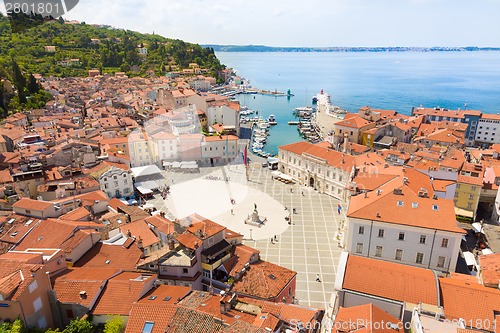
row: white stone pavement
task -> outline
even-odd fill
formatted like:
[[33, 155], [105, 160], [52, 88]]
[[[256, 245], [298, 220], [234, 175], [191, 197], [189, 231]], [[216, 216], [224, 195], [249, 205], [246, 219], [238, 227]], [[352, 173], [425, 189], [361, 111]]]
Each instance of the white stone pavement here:
[[[195, 213], [207, 218], [243, 235], [245, 239], [262, 240], [281, 234], [289, 227], [288, 222], [284, 219], [290, 214], [281, 203], [267, 194], [248, 186], [243, 176], [243, 166], [232, 166], [223, 170], [230, 180], [226, 182], [222, 169], [218, 169], [207, 175], [201, 175], [197, 178], [180, 183], [175, 183], [170, 186], [170, 194], [165, 201], [165, 205], [171, 214], [179, 218]], [[245, 220], [253, 213], [256, 204], [261, 220], [267, 219], [263, 225], [245, 224]], [[235, 204], [231, 204], [231, 199], [235, 199]], [[234, 176], [238, 177], [237, 181], [233, 181]]]

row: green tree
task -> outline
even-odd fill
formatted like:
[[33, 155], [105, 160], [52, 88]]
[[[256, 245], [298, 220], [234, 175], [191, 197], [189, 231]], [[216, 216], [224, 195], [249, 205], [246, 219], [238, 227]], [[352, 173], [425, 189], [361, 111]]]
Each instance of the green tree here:
[[0, 81], [0, 118], [4, 118], [7, 108], [5, 104], [4, 85], [4, 83]]
[[25, 103], [27, 102], [26, 95], [24, 90], [26, 86], [26, 80], [22, 74], [22, 73], [19, 66], [16, 61], [13, 59], [12, 60], [13, 76], [15, 84], [16, 87], [18, 91], [18, 95], [20, 103]]
[[34, 94], [39, 92], [40, 91], [40, 87], [34, 76], [31, 73], [28, 78], [28, 82], [27, 87], [30, 94]]
[[114, 317], [107, 321], [104, 328], [104, 333], [123, 333], [124, 331], [124, 321], [122, 317], [118, 316], [114, 316]]
[[11, 330], [10, 328], [10, 333], [27, 333], [28, 331], [21, 320], [19, 319], [17, 319], [12, 325]]
[[63, 333], [93, 333], [94, 329], [93, 325], [88, 321], [86, 320], [81, 320], [77, 318], [77, 319], [71, 321], [69, 325], [63, 330]]

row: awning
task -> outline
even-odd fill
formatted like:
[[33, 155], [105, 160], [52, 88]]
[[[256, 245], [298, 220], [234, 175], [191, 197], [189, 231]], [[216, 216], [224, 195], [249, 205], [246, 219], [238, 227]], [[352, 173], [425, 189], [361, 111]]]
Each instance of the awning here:
[[466, 262], [467, 266], [477, 266], [477, 263], [473, 254], [473, 253], [466, 251], [467, 252], [463, 252], [464, 258]]
[[471, 211], [467, 211], [467, 210], [455, 207], [455, 214], [459, 216], [462, 216], [466, 217], [473, 218], [474, 213]]
[[145, 181], [143, 182], [136, 182], [135, 185], [137, 189], [140, 187], [148, 189], [154, 191], [158, 189], [159, 188], [158, 184], [154, 181]]
[[476, 222], [474, 223], [472, 223], [472, 229], [473, 229], [475, 233], [480, 233], [484, 234], [483, 228], [481, 224], [482, 223]]
[[138, 186], [140, 187], [136, 187], [136, 188], [140, 193], [144, 195], [149, 194], [150, 194], [154, 193], [150, 190], [146, 188], [142, 187]]

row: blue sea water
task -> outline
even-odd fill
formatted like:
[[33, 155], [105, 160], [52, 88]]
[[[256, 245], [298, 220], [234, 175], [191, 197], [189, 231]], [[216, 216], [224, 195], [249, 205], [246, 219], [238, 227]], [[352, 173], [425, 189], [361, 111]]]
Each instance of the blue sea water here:
[[240, 95], [238, 98], [242, 104], [259, 111], [263, 116], [275, 114], [279, 125], [273, 127], [265, 151], [277, 153], [277, 146], [301, 140], [295, 127], [287, 125], [288, 121], [293, 119], [293, 108], [300, 106], [311, 105], [312, 96], [323, 89], [331, 95], [332, 104], [337, 105], [351, 112], [356, 112], [361, 107], [367, 105], [375, 108], [396, 110], [401, 113], [410, 114], [413, 106], [433, 107], [438, 106], [451, 109], [465, 108], [480, 110], [486, 113], [500, 113], [500, 52], [488, 51], [479, 52], [358, 52], [306, 53], [245, 53], [217, 52], [217, 56], [224, 64], [237, 70], [238, 74], [249, 80], [253, 86], [260, 89], [276, 90], [286, 92], [289, 88], [295, 96], [290, 98], [256, 95]]

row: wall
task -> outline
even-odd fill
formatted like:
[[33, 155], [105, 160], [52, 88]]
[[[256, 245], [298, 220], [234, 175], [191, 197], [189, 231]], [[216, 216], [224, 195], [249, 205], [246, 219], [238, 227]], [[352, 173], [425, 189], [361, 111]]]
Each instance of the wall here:
[[[359, 219], [353, 218], [349, 218], [348, 229], [347, 250], [351, 253], [357, 253], [357, 243], [363, 243], [363, 251], [360, 255], [370, 257], [379, 258], [388, 261], [424, 268], [429, 268], [440, 271], [449, 271], [454, 272], [459, 252], [459, 248], [461, 240], [461, 234], [415, 227]], [[397, 261], [395, 258], [397, 248], [403, 250], [402, 259]], [[439, 255], [445, 257], [444, 267], [437, 267]], [[416, 264], [417, 253], [423, 253], [423, 259], [422, 264]], [[382, 254], [380, 258], [376, 256], [376, 246], [382, 246]], [[443, 238], [448, 238], [448, 246], [445, 248], [441, 246]], [[404, 240], [398, 240], [399, 232], [404, 232], [405, 236]], [[423, 234], [426, 238], [425, 244], [420, 244], [420, 238]], [[379, 228], [384, 230], [384, 237], [378, 237]], [[359, 227], [364, 225], [364, 234], [359, 234]]]

